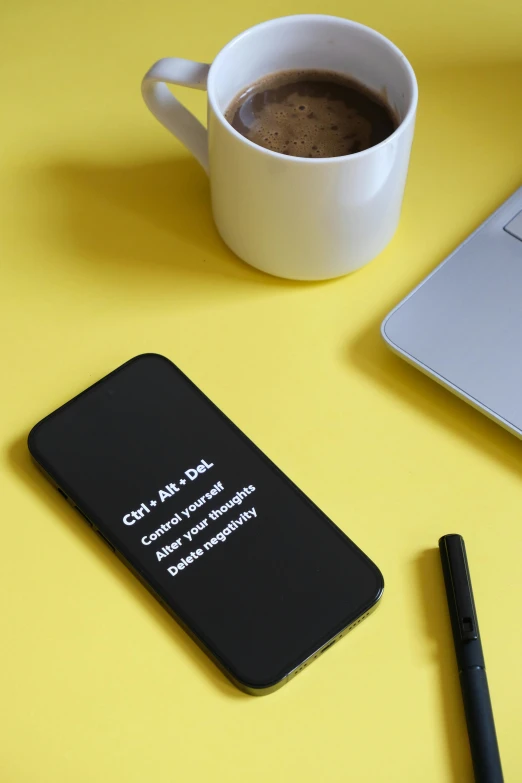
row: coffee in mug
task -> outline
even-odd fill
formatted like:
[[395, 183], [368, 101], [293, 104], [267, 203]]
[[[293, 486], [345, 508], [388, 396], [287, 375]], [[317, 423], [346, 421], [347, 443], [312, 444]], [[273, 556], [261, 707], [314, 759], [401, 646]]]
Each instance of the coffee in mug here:
[[244, 137], [266, 149], [286, 155], [307, 158], [327, 158], [354, 154], [374, 146], [389, 137], [398, 126], [398, 120], [393, 109], [376, 93], [355, 80], [336, 72], [313, 70], [289, 70], [268, 75], [241, 91], [232, 102], [225, 113], [226, 120]]

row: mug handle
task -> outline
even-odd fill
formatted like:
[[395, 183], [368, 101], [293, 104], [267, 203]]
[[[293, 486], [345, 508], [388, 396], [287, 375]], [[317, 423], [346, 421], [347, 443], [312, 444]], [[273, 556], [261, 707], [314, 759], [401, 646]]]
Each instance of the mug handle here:
[[145, 103], [156, 118], [165, 127], [191, 151], [206, 172], [209, 173], [208, 147], [208, 133], [206, 128], [178, 101], [170, 91], [166, 84], [182, 85], [205, 91], [210, 65], [177, 58], [164, 58], [155, 63], [144, 76], [142, 83], [142, 93]]

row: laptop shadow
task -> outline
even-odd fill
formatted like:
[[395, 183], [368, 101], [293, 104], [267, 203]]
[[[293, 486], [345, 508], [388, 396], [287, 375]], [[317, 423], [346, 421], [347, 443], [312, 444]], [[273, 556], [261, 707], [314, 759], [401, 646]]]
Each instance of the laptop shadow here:
[[[522, 451], [520, 441], [512, 434], [463, 401], [394, 354], [385, 344], [380, 332], [381, 320], [368, 325], [347, 348], [350, 363], [370, 378], [373, 383], [384, 386], [389, 393], [405, 400], [424, 415], [458, 436], [474, 448], [482, 451], [518, 476], [522, 478]], [[383, 312], [382, 319], [387, 313]]]

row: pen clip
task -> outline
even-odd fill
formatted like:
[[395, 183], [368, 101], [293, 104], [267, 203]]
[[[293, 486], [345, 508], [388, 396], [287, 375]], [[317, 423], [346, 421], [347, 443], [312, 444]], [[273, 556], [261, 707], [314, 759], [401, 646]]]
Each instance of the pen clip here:
[[456, 535], [447, 538], [446, 548], [455, 604], [457, 623], [461, 640], [465, 642], [476, 640], [479, 638], [477, 621], [465, 548], [463, 539]]

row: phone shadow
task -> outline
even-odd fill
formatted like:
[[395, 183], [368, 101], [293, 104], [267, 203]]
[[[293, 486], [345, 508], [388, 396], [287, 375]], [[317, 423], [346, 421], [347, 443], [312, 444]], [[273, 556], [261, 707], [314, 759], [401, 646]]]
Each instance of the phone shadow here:
[[454, 783], [473, 783], [474, 778], [455, 654], [453, 644], [453, 640], [438, 549], [430, 549], [422, 552], [414, 561], [415, 572], [421, 604], [420, 610], [425, 620], [425, 633], [432, 642], [433, 657], [438, 670], [443, 718], [452, 775]]
[[[522, 478], [522, 453], [520, 441], [512, 434], [393, 353], [381, 337], [380, 320], [368, 325], [346, 349], [348, 361], [377, 384], [409, 403], [422, 415], [428, 417], [469, 443], [472, 447], [482, 451], [518, 476]], [[382, 319], [393, 306], [391, 301], [388, 309], [383, 312]]]
[[95, 265], [95, 273], [101, 284], [113, 288], [117, 285], [122, 296], [130, 289], [138, 288], [140, 293], [156, 295], [167, 290], [173, 294], [177, 305], [206, 306], [209, 299], [229, 300], [247, 296], [258, 297], [277, 290], [294, 289], [307, 284], [273, 277], [254, 268], [239, 259], [225, 244], [219, 235], [212, 218], [208, 178], [200, 166], [191, 156], [168, 157], [116, 162], [59, 159], [45, 166], [40, 172], [43, 191], [49, 196], [45, 203], [46, 221], [43, 238], [59, 248], [51, 263]]
[[93, 556], [101, 559], [105, 568], [109, 569], [115, 579], [120, 580], [133, 599], [139, 603], [144, 611], [153, 616], [159, 627], [183, 651], [198, 670], [206, 676], [219, 691], [226, 697], [239, 700], [253, 698], [236, 688], [220, 670], [122, 563], [107, 548], [87, 525], [76, 511], [65, 502], [33, 462], [28, 450], [25, 437], [13, 442], [8, 451], [8, 458], [17, 476], [46, 503], [53, 516], [67, 526], [68, 530], [82, 542], [91, 552]]

